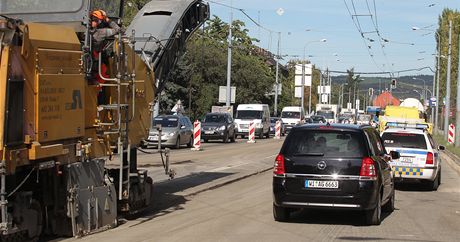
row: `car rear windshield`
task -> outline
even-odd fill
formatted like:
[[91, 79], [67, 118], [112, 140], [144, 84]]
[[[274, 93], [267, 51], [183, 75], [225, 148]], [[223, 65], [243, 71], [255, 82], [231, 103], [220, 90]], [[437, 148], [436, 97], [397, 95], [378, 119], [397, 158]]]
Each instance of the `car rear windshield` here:
[[358, 132], [334, 130], [313, 129], [311, 130], [299, 130], [289, 135], [284, 151], [286, 156], [312, 156], [335, 157], [363, 157], [365, 150], [365, 144], [363, 141], [363, 136]]
[[334, 117], [334, 112], [326, 111], [317, 111], [317, 115], [319, 115], [323, 116], [327, 119], [333, 119]]
[[300, 112], [290, 111], [284, 111], [283, 113], [282, 111], [281, 118], [287, 118], [300, 119]]
[[408, 148], [427, 149], [427, 147], [424, 135], [420, 134], [404, 133], [392, 133], [388, 132], [383, 134], [382, 137], [385, 147], [393, 147]]
[[222, 115], [213, 114], [209, 114], [205, 116], [204, 122], [211, 123], [211, 122], [214, 123], [220, 123], [224, 122], [224, 116]]
[[178, 118], [164, 117], [155, 117], [154, 120], [153, 125], [155, 126], [159, 124], [163, 127], [177, 127], [178, 125]]
[[236, 118], [239, 119], [261, 119], [262, 117], [263, 111], [245, 110], [238, 110], [236, 114]]

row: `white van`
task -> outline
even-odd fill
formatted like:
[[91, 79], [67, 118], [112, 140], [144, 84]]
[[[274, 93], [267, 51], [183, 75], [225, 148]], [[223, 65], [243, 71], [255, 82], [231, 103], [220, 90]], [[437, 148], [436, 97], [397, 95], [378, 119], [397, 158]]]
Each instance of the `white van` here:
[[250, 122], [253, 121], [255, 124], [255, 136], [261, 138], [264, 136], [268, 138], [270, 130], [270, 115], [269, 106], [266, 104], [241, 104], [238, 105], [235, 117], [235, 121], [237, 130], [236, 134], [241, 136], [243, 138], [248, 135]]
[[285, 129], [288, 132], [295, 126], [303, 123], [304, 112], [302, 110], [300, 106], [287, 106], [282, 109], [281, 116], [282, 122], [284, 123]]

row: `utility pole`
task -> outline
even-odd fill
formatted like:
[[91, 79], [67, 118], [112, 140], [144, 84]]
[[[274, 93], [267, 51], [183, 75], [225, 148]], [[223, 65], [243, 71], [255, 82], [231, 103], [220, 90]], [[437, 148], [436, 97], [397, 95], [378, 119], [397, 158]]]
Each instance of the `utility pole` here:
[[451, 89], [450, 91], [451, 79], [451, 60], [452, 30], [452, 20], [449, 20], [449, 34], [448, 55], [448, 60], [447, 73], [446, 94], [445, 114], [444, 115], [444, 136], [447, 141], [448, 135], [449, 118], [450, 110], [450, 95]]
[[441, 44], [440, 37], [438, 33], [435, 34], [438, 36], [438, 49], [437, 62], [437, 66], [436, 89], [436, 96], [435, 115], [435, 129], [438, 133], [439, 131], [439, 105], [440, 101], [439, 96], [440, 78], [440, 64], [441, 48]]
[[277, 52], [276, 59], [276, 72], [275, 91], [275, 97], [274, 110], [274, 114], [275, 118], [277, 115], [278, 103], [278, 99], [279, 81], [279, 67], [280, 49], [280, 44], [281, 32], [278, 32]]
[[227, 79], [226, 98], [226, 106], [229, 107], [230, 107], [231, 103], [231, 75], [232, 55], [232, 29], [233, 13], [232, 2], [234, 1], [231, 1], [231, 7], [229, 27], [228, 44], [228, 51], [227, 70]]
[[[457, 78], [457, 87], [456, 106], [456, 126], [454, 127], [460, 127], [460, 91], [459, 93], [460, 87], [460, 71], [459, 73], [460, 67], [460, 61], [458, 61], [458, 66], [457, 73], [458, 71]], [[455, 147], [460, 147], [460, 132], [456, 131], [458, 132], [455, 132]], [[459, 51], [460, 51], [460, 33], [458, 37], [459, 43]], [[459, 52], [459, 56], [460, 56], [460, 52]]]

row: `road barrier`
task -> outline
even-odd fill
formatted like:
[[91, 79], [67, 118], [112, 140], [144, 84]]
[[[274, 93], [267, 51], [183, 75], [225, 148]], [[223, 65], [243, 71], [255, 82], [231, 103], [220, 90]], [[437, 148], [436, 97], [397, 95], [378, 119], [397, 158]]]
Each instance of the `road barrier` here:
[[274, 139], [280, 139], [281, 137], [281, 123], [278, 119], [278, 121], [276, 121], [275, 126], [275, 135]]
[[255, 143], [255, 124], [254, 122], [250, 122], [249, 127], [249, 132], [248, 139], [247, 143]]
[[448, 136], [448, 143], [453, 144], [455, 141], [455, 126], [452, 124], [449, 125]]
[[194, 133], [193, 131], [194, 137], [194, 148], [190, 149], [192, 150], [199, 151], [201, 150], [201, 121], [200, 123], [197, 119], [194, 123]]

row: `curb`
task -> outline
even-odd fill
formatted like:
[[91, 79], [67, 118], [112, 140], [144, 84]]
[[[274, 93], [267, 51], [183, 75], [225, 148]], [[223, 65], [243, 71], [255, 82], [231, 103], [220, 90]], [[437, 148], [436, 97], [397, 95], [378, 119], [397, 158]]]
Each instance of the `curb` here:
[[443, 159], [443, 161], [446, 161], [452, 169], [454, 169], [460, 176], [460, 158], [451, 152], [447, 150], [443, 150], [441, 154], [443, 154], [448, 157], [446, 158], [448, 159]]
[[200, 189], [196, 191], [193, 191], [189, 193], [185, 194], [182, 195], [185, 197], [189, 197], [197, 195], [203, 192], [204, 192], [216, 189], [245, 179], [271, 170], [274, 168], [271, 166], [268, 168], [266, 168], [252, 172], [248, 174], [241, 176], [237, 176], [228, 180], [224, 181], [220, 183], [215, 184], [205, 188]]

